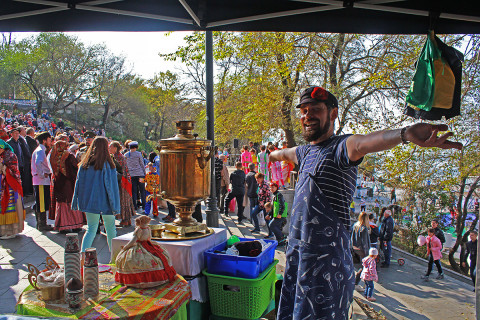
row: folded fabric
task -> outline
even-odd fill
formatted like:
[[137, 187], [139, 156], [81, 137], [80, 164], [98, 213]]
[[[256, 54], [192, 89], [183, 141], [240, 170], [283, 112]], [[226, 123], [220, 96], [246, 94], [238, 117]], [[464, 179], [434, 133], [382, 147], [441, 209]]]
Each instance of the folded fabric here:
[[262, 251], [262, 244], [260, 241], [254, 240], [256, 241], [244, 241], [235, 243], [234, 245], [238, 251], [240, 256], [246, 256], [255, 257], [259, 255]]
[[442, 61], [446, 62], [450, 68], [454, 76], [455, 80], [451, 108], [445, 109], [433, 107], [428, 111], [417, 109], [407, 103], [404, 112], [407, 115], [417, 119], [430, 120], [441, 120], [444, 116], [446, 120], [460, 115], [461, 93], [462, 71], [462, 64], [464, 60], [464, 57], [462, 53], [456, 49], [443, 43], [436, 35], [434, 38], [437, 46], [441, 53]]

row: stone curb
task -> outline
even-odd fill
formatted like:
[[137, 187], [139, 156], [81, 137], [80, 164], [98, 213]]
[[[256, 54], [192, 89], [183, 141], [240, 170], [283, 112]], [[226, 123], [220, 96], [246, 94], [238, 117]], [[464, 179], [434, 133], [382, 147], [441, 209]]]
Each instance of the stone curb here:
[[[415, 261], [416, 262], [426, 266], [428, 265], [428, 261], [425, 259], [419, 257], [410, 253], [400, 249], [393, 246], [392, 247], [392, 248], [396, 253], [405, 258], [407, 258]], [[447, 275], [455, 279], [463, 282], [467, 284], [472, 285], [472, 282], [470, 278], [464, 275], [458, 273], [452, 270], [447, 268], [443, 268], [443, 272]]]

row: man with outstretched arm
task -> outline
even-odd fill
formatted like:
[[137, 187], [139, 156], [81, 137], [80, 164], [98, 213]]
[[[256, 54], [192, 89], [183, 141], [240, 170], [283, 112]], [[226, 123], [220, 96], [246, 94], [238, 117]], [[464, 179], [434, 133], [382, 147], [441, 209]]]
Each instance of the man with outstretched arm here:
[[299, 165], [299, 178], [295, 190], [295, 197], [292, 211], [286, 259], [286, 267], [278, 314], [278, 319], [347, 319], [349, 307], [353, 299], [354, 281], [354, 271], [349, 242], [350, 217], [348, 211], [355, 189], [357, 174], [357, 168], [366, 154], [390, 149], [401, 143], [411, 142], [423, 147], [455, 148], [461, 149], [463, 144], [447, 140], [453, 133], [437, 136], [438, 132], [448, 130], [447, 126], [421, 123], [399, 129], [378, 131], [365, 135], [344, 135], [338, 136], [334, 134], [334, 124], [338, 114], [338, 101], [334, 95], [321, 87], [309, 87], [302, 92], [298, 106], [301, 116], [300, 120], [304, 138], [309, 144], [297, 147], [275, 151], [270, 154], [270, 161], [289, 161]]

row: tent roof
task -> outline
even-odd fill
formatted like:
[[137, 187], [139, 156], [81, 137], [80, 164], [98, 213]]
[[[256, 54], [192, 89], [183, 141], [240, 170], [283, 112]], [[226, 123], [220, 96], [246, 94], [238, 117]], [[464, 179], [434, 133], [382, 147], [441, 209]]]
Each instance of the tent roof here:
[[347, 0], [155, 0], [1, 0], [0, 13], [0, 32], [39, 31], [178, 31], [201, 30], [236, 31], [281, 31], [404, 34], [425, 34], [431, 24], [438, 34], [455, 33], [480, 33], [480, 10], [477, 1], [469, 0]]

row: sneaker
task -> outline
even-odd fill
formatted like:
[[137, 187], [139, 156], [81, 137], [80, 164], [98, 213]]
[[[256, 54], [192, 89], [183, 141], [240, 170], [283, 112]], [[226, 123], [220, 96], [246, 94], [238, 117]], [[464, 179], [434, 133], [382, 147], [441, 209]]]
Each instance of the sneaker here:
[[421, 276], [421, 280], [422, 279], [425, 281], [429, 281], [429, 276], [428, 275], [425, 275]]
[[442, 280], [440, 279], [444, 279], [444, 275], [442, 274], [438, 274], [436, 278], [437, 279]]
[[371, 302], [375, 302], [376, 300], [376, 299], [372, 297], [368, 297], [367, 300]]
[[271, 239], [275, 236], [273, 234], [271, 235], [264, 236], [264, 239]]
[[260, 230], [254, 229], [249, 231], [252, 233], [259, 233], [262, 231]]

